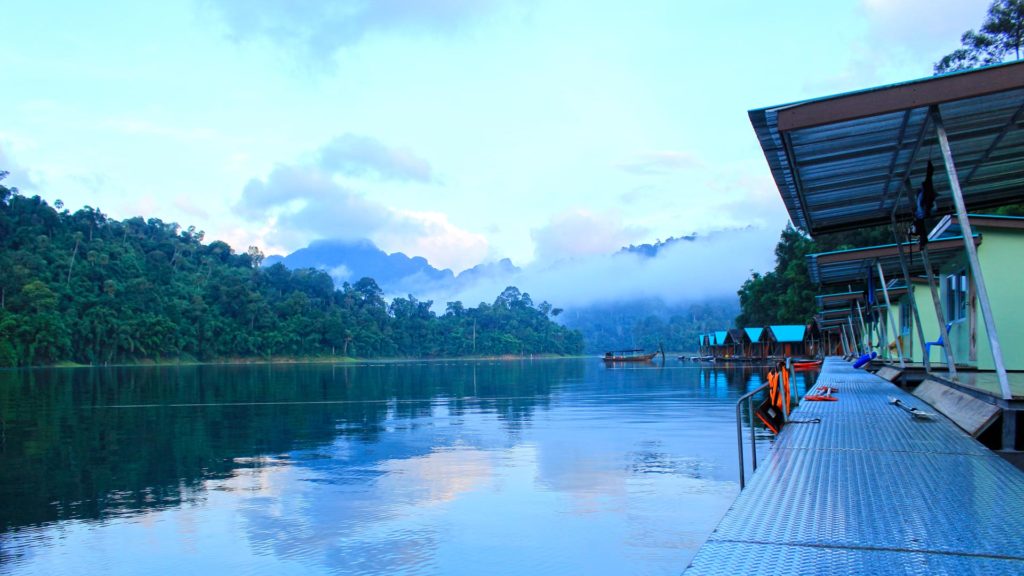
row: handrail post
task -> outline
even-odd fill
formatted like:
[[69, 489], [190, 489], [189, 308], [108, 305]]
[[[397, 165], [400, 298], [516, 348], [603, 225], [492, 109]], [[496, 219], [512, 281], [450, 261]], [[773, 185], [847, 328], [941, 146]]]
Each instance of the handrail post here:
[[750, 420], [752, 452], [753, 460], [753, 468], [756, 472], [756, 437], [753, 418], [754, 412], [751, 403], [751, 398], [769, 387], [769, 384], [766, 383], [761, 386], [737, 399], [736, 406], [737, 443], [739, 464], [739, 478], [741, 490], [745, 488], [745, 471], [742, 441], [742, 406], [744, 401], [747, 401]]
[[742, 441], [742, 420], [741, 415], [742, 399], [736, 403], [737, 444], [739, 463], [739, 481], [741, 490], [745, 489], [745, 482], [744, 461]]
[[756, 472], [757, 466], [756, 443], [756, 432], [754, 424], [754, 412], [752, 404], [752, 397], [748, 397], [747, 403], [750, 431], [752, 462], [752, 470]]

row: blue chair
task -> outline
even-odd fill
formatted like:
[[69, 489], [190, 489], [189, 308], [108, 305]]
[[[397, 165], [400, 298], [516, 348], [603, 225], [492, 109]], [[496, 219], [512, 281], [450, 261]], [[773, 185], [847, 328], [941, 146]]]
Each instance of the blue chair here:
[[[933, 346], [937, 346], [941, 348], [944, 346], [944, 341], [942, 332], [936, 341], [928, 342], [925, 343], [926, 349], [926, 354], [930, 356], [930, 348]], [[947, 322], [946, 327], [945, 333], [948, 334], [952, 326], [953, 322]]]

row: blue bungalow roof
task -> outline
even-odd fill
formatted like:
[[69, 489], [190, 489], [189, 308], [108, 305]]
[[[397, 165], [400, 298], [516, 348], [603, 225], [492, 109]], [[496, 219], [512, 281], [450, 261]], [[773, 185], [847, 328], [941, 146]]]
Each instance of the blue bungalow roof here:
[[778, 342], [802, 342], [805, 334], [806, 326], [802, 325], [772, 325], [768, 327]]
[[719, 345], [725, 344], [728, 335], [728, 331], [722, 330], [720, 331], [715, 331], [714, 335], [715, 339], [715, 343]]
[[744, 328], [751, 342], [759, 342], [763, 332], [764, 328]]

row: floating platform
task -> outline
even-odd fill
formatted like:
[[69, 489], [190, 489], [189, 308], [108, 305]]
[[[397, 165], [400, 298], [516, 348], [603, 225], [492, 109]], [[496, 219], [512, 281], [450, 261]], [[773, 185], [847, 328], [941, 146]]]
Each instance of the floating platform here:
[[820, 419], [820, 423], [791, 423], [783, 429], [770, 452], [685, 572], [687, 576], [716, 574], [1024, 574], [1024, 474], [941, 415], [919, 420], [890, 402], [893, 397], [906, 406], [933, 412], [927, 404], [882, 378], [860, 370], [838, 358], [826, 359], [816, 385], [836, 387], [838, 402], [803, 402], [791, 415], [792, 421]]

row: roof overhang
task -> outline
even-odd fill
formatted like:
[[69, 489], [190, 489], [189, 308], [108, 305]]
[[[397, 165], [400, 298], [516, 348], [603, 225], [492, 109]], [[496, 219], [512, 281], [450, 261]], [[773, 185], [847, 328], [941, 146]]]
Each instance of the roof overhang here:
[[[890, 278], [903, 274], [899, 256], [899, 249], [896, 243], [848, 250], [811, 254], [807, 255], [809, 279], [814, 283], [822, 285], [836, 285], [862, 281], [866, 279], [870, 271], [874, 271], [876, 261], [881, 265], [884, 273]], [[933, 267], [941, 267], [964, 252], [964, 241], [962, 237], [949, 237], [927, 243], [929, 260]], [[902, 243], [903, 250], [910, 274], [917, 275], [926, 273], [919, 243]], [[981, 237], [975, 234], [974, 239], [975, 245], [981, 244]]]
[[[973, 229], [1024, 230], [1024, 217], [980, 214], [968, 214], [968, 219]], [[929, 239], [934, 239], [950, 235], [962, 235], [958, 215], [944, 215], [929, 234]]]
[[779, 106], [752, 110], [748, 113], [793, 224], [812, 235], [889, 223], [893, 212], [903, 221], [911, 215], [912, 190], [922, 183], [929, 158], [937, 165], [934, 183], [938, 195], [937, 209], [940, 215], [954, 210], [929, 110], [936, 106], [946, 128], [968, 211], [1019, 201], [1024, 183], [1024, 131], [1018, 129], [1024, 121], [1024, 61], [1021, 61]]

